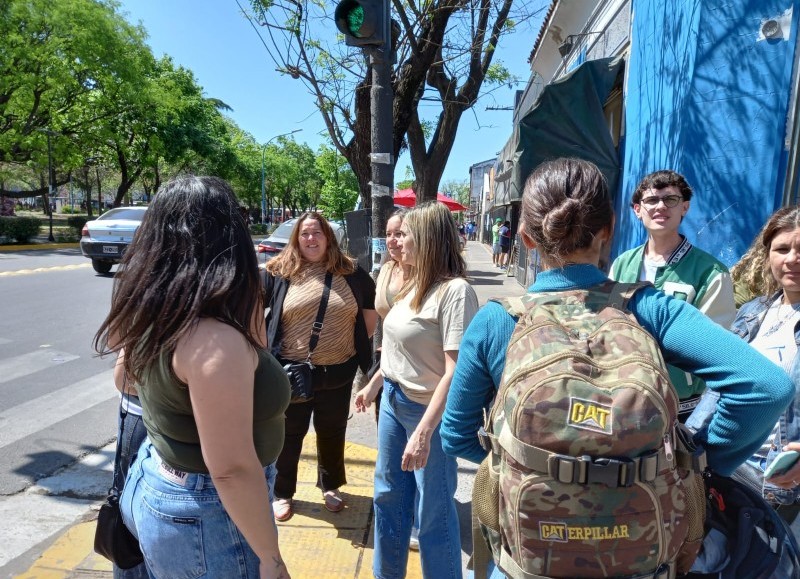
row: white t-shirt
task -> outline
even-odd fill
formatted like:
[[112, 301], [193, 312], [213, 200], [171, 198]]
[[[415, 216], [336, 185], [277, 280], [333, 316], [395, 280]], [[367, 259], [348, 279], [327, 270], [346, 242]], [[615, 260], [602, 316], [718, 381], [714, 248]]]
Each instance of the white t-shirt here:
[[643, 259], [643, 265], [641, 269], [640, 281], [647, 281], [654, 284], [658, 267], [663, 267], [666, 263], [663, 261], [657, 261], [645, 256]]
[[409, 306], [414, 290], [400, 300], [396, 301], [384, 320], [381, 366], [383, 376], [398, 383], [411, 400], [425, 405], [429, 404], [438, 383], [445, 372], [444, 351], [458, 351], [464, 331], [478, 310], [478, 299], [472, 287], [461, 277], [435, 286], [424, 301], [418, 313]]
[[750, 343], [757, 350], [787, 372], [791, 371], [792, 364], [797, 353], [797, 345], [795, 339], [795, 326], [800, 316], [800, 305], [782, 305], [781, 300], [777, 300], [767, 311], [756, 336]]
[[[783, 305], [780, 299], [774, 302], [767, 311], [756, 336], [750, 343], [752, 347], [789, 373], [797, 353], [797, 345], [795, 339], [795, 326], [800, 316], [800, 305]], [[779, 434], [779, 422], [760, 449], [756, 452], [757, 456], [765, 458]]]

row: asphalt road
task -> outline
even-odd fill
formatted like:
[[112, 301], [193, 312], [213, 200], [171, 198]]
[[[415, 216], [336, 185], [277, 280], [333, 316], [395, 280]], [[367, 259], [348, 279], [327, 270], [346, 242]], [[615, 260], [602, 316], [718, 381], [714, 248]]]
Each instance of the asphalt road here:
[[[92, 347], [93, 336], [108, 311], [114, 277], [96, 274], [77, 248], [0, 252], [0, 451], [0, 552], [0, 579], [13, 576], [29, 567], [46, 546], [79, 520], [103, 497], [110, 483], [116, 428], [117, 394], [112, 382], [112, 358], [99, 359]], [[489, 252], [479, 243], [469, 243], [465, 253], [470, 269], [469, 275], [482, 305], [489, 297], [521, 294], [521, 286], [492, 267]], [[457, 505], [461, 521], [465, 563], [470, 549], [470, 495], [475, 466], [460, 461]], [[347, 434], [348, 440], [375, 449], [377, 432], [373, 412], [352, 415]]]
[[111, 441], [115, 435], [116, 392], [108, 377], [113, 360], [97, 358], [91, 346], [92, 338], [108, 310], [113, 277], [98, 276], [76, 248], [0, 253], [0, 432], [0, 496], [12, 495]]

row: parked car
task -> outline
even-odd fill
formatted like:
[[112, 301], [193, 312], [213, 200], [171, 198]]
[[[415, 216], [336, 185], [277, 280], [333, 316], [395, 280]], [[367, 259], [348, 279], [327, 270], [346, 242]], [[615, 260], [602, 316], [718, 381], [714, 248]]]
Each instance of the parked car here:
[[[260, 242], [257, 247], [257, 252], [265, 254], [265, 260], [268, 260], [281, 252], [288, 242], [290, 236], [297, 223], [297, 218], [292, 218], [285, 221], [276, 228], [270, 236]], [[345, 231], [342, 225], [337, 222], [329, 221], [330, 224], [338, 243], [341, 245], [343, 241]]]
[[135, 232], [141, 223], [147, 207], [118, 207], [108, 211], [96, 219], [86, 223], [82, 230], [80, 245], [83, 255], [91, 259], [93, 268], [97, 273], [106, 274], [110, 272], [113, 265], [120, 262], [125, 251], [132, 240]]

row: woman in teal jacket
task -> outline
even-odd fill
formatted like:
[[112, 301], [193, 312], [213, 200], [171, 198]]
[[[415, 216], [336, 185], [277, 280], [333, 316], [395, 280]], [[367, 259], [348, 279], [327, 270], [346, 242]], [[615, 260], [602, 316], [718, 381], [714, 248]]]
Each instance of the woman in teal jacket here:
[[[705, 441], [709, 465], [719, 474], [728, 476], [758, 448], [771, 431], [781, 412], [792, 399], [794, 389], [786, 374], [735, 336], [683, 301], [667, 296], [653, 288], [645, 288], [634, 295], [627, 306], [637, 320], [657, 341], [666, 362], [702, 378], [709, 389], [719, 393], [718, 412], [710, 423]], [[603, 246], [610, 239], [614, 223], [610, 197], [598, 169], [589, 163], [573, 159], [559, 159], [541, 165], [528, 180], [523, 197], [520, 236], [527, 249], [539, 249], [545, 269], [530, 288], [530, 292], [551, 292], [590, 288], [609, 280], [598, 267]], [[489, 302], [475, 316], [464, 335], [442, 421], [441, 436], [445, 453], [478, 463], [488, 454], [479, 444], [478, 431], [498, 389], [505, 364], [505, 352], [517, 321], [499, 303]]]

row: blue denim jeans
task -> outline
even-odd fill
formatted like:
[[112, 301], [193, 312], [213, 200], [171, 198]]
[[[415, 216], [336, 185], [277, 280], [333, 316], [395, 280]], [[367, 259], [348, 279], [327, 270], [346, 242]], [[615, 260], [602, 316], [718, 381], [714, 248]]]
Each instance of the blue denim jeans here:
[[[419, 541], [423, 576], [427, 578], [446, 579], [462, 579], [459, 523], [454, 498], [457, 481], [457, 467], [455, 459], [443, 453], [438, 425], [431, 437], [429, 460], [423, 469], [404, 472], [401, 468], [401, 459], [409, 438], [419, 423], [426, 409], [424, 405], [411, 401], [394, 382], [385, 379], [378, 428], [378, 453], [374, 483], [374, 503], [375, 517], [373, 574], [378, 579], [405, 578], [412, 521], [416, 517], [420, 523]], [[419, 507], [414, 514], [415, 496], [419, 492]]]
[[[186, 474], [179, 484], [165, 475], [157, 454], [149, 441], [145, 441], [129, 473], [120, 503], [122, 515], [126, 525], [139, 540], [150, 577], [154, 579], [238, 578], [257, 579], [259, 575], [259, 560], [227, 513], [209, 475], [201, 474]], [[264, 468], [267, 481], [274, 480], [274, 464]], [[272, 496], [270, 484], [270, 501]]]

